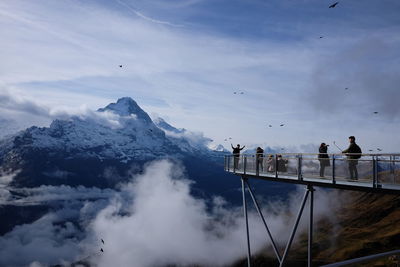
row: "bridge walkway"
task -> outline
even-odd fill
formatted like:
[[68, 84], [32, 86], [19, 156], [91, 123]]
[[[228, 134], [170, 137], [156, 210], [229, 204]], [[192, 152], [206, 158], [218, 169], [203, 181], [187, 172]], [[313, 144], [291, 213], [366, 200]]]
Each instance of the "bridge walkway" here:
[[[320, 177], [320, 162], [318, 158], [318, 154], [308, 153], [284, 153], [282, 154], [257, 155], [245, 154], [236, 157], [232, 155], [225, 156], [224, 165], [225, 171], [241, 176], [245, 175], [246, 177], [301, 184], [311, 184], [316, 186], [376, 192], [398, 193], [400, 190], [400, 154], [362, 154], [360, 159], [356, 160], [347, 159], [345, 154], [329, 154], [328, 164], [325, 168], [324, 177]], [[350, 179], [349, 166], [349, 162], [357, 162], [358, 180]]]

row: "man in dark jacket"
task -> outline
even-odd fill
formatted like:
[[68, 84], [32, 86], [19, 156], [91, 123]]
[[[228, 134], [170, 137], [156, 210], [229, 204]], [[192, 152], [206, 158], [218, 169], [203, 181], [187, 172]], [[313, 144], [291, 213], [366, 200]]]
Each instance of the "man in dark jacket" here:
[[261, 147], [257, 147], [256, 152], [256, 157], [257, 169], [257, 173], [260, 169], [260, 165], [261, 167], [261, 171], [263, 171], [263, 157], [264, 151]]
[[329, 155], [327, 153], [328, 147], [329, 145], [324, 144], [326, 143], [321, 143], [321, 144], [319, 148], [319, 152], [318, 159], [320, 163], [320, 177], [324, 177], [325, 167], [329, 167], [330, 165]]
[[241, 149], [240, 146], [240, 144], [237, 144], [236, 148], [235, 146], [234, 148], [232, 144], [231, 145], [231, 146], [233, 150], [233, 153], [232, 151], [234, 158], [234, 169], [237, 169], [238, 167], [239, 159], [240, 155], [240, 151], [244, 149], [245, 147], [244, 145]]
[[358, 178], [358, 172], [357, 168], [358, 160], [361, 156], [362, 151], [360, 147], [355, 143], [355, 137], [350, 135], [349, 140], [350, 145], [349, 146], [347, 150], [342, 151], [342, 153], [347, 153], [348, 165], [349, 166], [350, 178], [351, 179], [357, 180]]

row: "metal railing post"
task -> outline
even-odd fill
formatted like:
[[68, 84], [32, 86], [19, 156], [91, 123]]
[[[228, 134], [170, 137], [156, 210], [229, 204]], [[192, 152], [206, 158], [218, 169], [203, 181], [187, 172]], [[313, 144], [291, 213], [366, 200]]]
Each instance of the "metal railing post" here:
[[227, 168], [227, 163], [226, 165], [227, 159], [227, 158], [228, 157], [224, 156], [224, 170], [227, 171], [228, 171]]
[[275, 156], [275, 178], [278, 178], [278, 158], [276, 153]]
[[335, 155], [332, 155], [332, 183], [335, 184], [336, 184], [335, 169], [335, 164], [336, 160]]
[[302, 169], [302, 155], [300, 155], [302, 154], [298, 155], [298, 180], [301, 180], [299, 181], [303, 180]]
[[248, 267], [251, 267], [251, 258], [250, 241], [249, 230], [248, 219], [247, 206], [247, 202], [245, 192], [245, 181], [247, 181], [247, 179], [243, 174], [241, 181], [242, 179], [242, 191], [243, 203], [245, 222], [246, 231], [247, 243], [247, 257]]
[[260, 155], [256, 154], [255, 160], [256, 166], [256, 176], [259, 176], [259, 160], [258, 156]]
[[247, 156], [243, 155], [242, 158], [243, 156], [243, 173], [246, 174], [247, 162]]
[[372, 187], [375, 188], [377, 187], [377, 170], [376, 157], [374, 156], [372, 161], [373, 167], [373, 182]]

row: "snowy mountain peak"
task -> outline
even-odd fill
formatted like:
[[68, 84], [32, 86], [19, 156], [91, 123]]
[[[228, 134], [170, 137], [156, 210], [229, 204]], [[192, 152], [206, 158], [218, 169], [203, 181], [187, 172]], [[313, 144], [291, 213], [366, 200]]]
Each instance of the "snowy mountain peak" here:
[[168, 123], [163, 119], [159, 117], [154, 119], [154, 123], [160, 128], [169, 132], [176, 133], [174, 134], [179, 134], [184, 132], [187, 130], [183, 129], [178, 129], [174, 127]]
[[219, 144], [211, 148], [213, 151], [224, 152], [228, 152], [230, 151], [226, 149], [222, 144]]
[[128, 97], [124, 97], [119, 99], [118, 99], [116, 103], [112, 103], [103, 108], [98, 109], [99, 112], [110, 111], [111, 111], [121, 116], [126, 116], [135, 115], [138, 119], [143, 121], [147, 123], [151, 123], [152, 121], [148, 114], [143, 110], [139, 107], [139, 106], [132, 98]]

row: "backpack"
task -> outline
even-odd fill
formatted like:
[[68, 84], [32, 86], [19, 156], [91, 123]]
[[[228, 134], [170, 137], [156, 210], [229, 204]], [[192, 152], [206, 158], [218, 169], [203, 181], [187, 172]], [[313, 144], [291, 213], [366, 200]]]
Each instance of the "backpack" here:
[[353, 155], [354, 159], [358, 159], [362, 157], [361, 156], [362, 151], [360, 147], [356, 144], [355, 145], [354, 152], [352, 153], [360, 153], [357, 155]]

